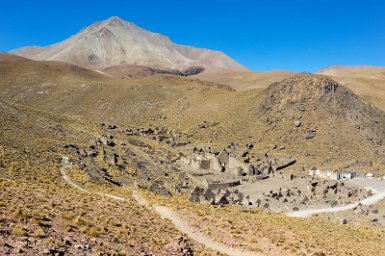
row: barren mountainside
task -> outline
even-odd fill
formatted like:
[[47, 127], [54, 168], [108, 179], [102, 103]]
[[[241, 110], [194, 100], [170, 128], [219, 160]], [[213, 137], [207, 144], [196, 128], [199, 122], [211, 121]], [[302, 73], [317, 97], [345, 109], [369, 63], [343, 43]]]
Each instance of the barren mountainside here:
[[[257, 140], [261, 150], [269, 149], [272, 144], [286, 146], [285, 152], [304, 157], [304, 162], [308, 161], [306, 154], [314, 155], [314, 161], [322, 161], [325, 157], [326, 152], [341, 152], [333, 157], [334, 161], [343, 163], [354, 153], [358, 159], [368, 157], [367, 152], [374, 154], [376, 145], [384, 139], [383, 113], [369, 104], [365, 103], [349, 89], [324, 76], [308, 74], [298, 74], [282, 82], [273, 84], [263, 91], [261, 89], [242, 91], [233, 91], [230, 86], [185, 77], [162, 75], [133, 79], [118, 79], [65, 63], [33, 61], [3, 53], [0, 63], [0, 72], [4, 78], [0, 84], [3, 91], [0, 99], [14, 102], [33, 108], [78, 117], [94, 123], [110, 122], [121, 125], [126, 125], [167, 127], [191, 132], [191, 140], [208, 141], [213, 145], [221, 147], [233, 142], [246, 143], [250, 140]], [[376, 154], [371, 157], [376, 161], [383, 156]], [[301, 123], [300, 127], [295, 127], [296, 120]], [[201, 126], [209, 128], [200, 130]]]
[[[71, 64], [53, 61], [36, 61], [9, 54], [0, 54], [0, 183], [2, 190], [0, 197], [0, 254], [33, 255], [209, 255], [382, 255], [384, 234], [385, 217], [382, 202], [368, 206], [369, 214], [362, 210], [355, 218], [335, 217], [335, 222], [322, 215], [306, 218], [294, 218], [287, 213], [305, 211], [314, 207], [339, 207], [371, 196], [371, 191], [347, 181], [328, 180], [307, 176], [310, 167], [329, 168], [333, 170], [351, 169], [362, 174], [369, 171], [383, 176], [385, 149], [383, 143], [385, 122], [384, 113], [362, 100], [349, 89], [325, 76], [302, 73], [265, 87], [272, 75], [263, 73], [255, 89], [237, 91], [230, 86], [189, 77], [153, 73], [159, 69], [127, 64], [97, 71]], [[206, 153], [214, 159], [228, 159], [228, 166], [208, 171]], [[191, 196], [201, 185], [221, 188], [217, 190], [203, 189], [204, 195], [199, 195], [198, 201], [192, 201]], [[205, 169], [183, 165], [182, 158], [192, 163], [205, 163]], [[117, 78], [123, 73], [128, 69], [141, 77]], [[245, 75], [247, 82], [256, 81], [253, 74]], [[290, 74], [284, 73], [272, 80], [279, 81]], [[340, 243], [330, 243], [331, 232]], [[210, 194], [215, 201], [202, 200]], [[368, 222], [363, 225], [355, 223], [357, 219]], [[231, 171], [230, 162], [238, 166]]]
[[235, 61], [222, 52], [203, 49], [180, 45], [173, 43], [168, 37], [142, 29], [134, 24], [123, 20], [117, 17], [110, 18], [93, 24], [85, 28], [78, 33], [63, 41], [46, 47], [33, 46], [21, 48], [11, 51], [11, 53], [36, 60], [48, 60], [61, 61], [87, 67], [95, 68], [99, 69], [122, 64], [131, 64], [142, 65], [157, 68], [182, 69], [192, 66], [197, 66], [215, 70], [222, 69], [242, 71], [247, 71], [248, 69]]

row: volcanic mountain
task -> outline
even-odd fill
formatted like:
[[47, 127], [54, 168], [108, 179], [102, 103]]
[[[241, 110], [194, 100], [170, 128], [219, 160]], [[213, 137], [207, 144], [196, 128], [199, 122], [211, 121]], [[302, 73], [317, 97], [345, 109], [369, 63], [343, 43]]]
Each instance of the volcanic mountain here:
[[35, 60], [61, 61], [86, 67], [100, 69], [117, 65], [128, 64], [142, 65], [154, 68], [183, 69], [193, 66], [196, 66], [211, 70], [221, 70], [248, 71], [248, 69], [235, 61], [222, 52], [180, 45], [173, 43], [168, 37], [142, 29], [134, 24], [123, 20], [118, 17], [112, 17], [108, 19], [94, 23], [82, 30], [78, 33], [63, 41], [46, 47], [32, 46], [25, 47], [11, 51], [14, 54]]

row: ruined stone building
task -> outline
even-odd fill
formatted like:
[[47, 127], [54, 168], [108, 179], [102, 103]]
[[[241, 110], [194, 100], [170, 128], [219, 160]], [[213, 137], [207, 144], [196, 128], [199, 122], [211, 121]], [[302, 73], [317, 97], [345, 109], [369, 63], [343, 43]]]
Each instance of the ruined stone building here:
[[181, 161], [192, 168], [195, 169], [211, 170], [217, 172], [226, 172], [238, 176], [255, 175], [254, 168], [251, 164], [242, 162], [234, 157], [230, 156], [229, 153], [224, 150], [218, 154], [208, 153], [205, 152], [201, 154], [195, 154], [191, 156], [186, 156], [181, 158]]

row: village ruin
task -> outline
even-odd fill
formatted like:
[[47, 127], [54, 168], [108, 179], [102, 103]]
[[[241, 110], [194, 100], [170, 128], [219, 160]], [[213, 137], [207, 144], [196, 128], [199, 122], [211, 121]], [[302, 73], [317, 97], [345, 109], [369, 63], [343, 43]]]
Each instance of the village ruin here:
[[[144, 170], [137, 173], [138, 178], [146, 180], [150, 183], [148, 188], [151, 192], [165, 196], [170, 196], [174, 193], [187, 192], [190, 201], [198, 203], [205, 203], [217, 205], [236, 204], [259, 208], [270, 211], [282, 212], [295, 211], [312, 207], [337, 206], [364, 199], [373, 193], [348, 181], [355, 179], [359, 176], [358, 172], [348, 169], [342, 169], [334, 170], [330, 168], [323, 169], [314, 167], [310, 168], [307, 174], [302, 171], [291, 171], [296, 164], [296, 160], [292, 155], [278, 154], [257, 154], [253, 144], [240, 145], [233, 143], [224, 148], [217, 150], [207, 147], [200, 148], [193, 145], [180, 133], [162, 128], [138, 128], [123, 129], [116, 126], [103, 124], [104, 129], [109, 133], [89, 142], [89, 147], [84, 148], [73, 145], [66, 145], [68, 149], [78, 153], [79, 159], [74, 161], [86, 171], [90, 178], [95, 180], [103, 176], [115, 185], [124, 186], [128, 184], [124, 177], [113, 177], [105, 176], [107, 170], [99, 167], [95, 160], [101, 153], [104, 163], [124, 171], [125, 166], [132, 165]], [[118, 145], [125, 147], [126, 143], [140, 147], [150, 147], [140, 139], [148, 139], [179, 151], [177, 159], [154, 158], [152, 154], [141, 160], [134, 152], [128, 151], [122, 155], [118, 154], [115, 149]], [[171, 183], [165, 178], [151, 178], [162, 170], [166, 173], [168, 169], [173, 169], [182, 179], [176, 183]], [[114, 134], [122, 134], [128, 139], [123, 142], [117, 141]], [[359, 177], [372, 178], [371, 172]]]

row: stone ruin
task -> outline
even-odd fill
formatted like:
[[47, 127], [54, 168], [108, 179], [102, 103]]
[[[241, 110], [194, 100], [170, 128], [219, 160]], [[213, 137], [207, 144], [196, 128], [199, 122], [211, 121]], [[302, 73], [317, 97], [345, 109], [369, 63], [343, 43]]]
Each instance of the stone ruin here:
[[112, 166], [121, 171], [125, 170], [129, 162], [131, 152], [127, 151], [125, 155], [120, 155], [116, 149], [117, 142], [113, 136], [109, 134], [101, 136], [97, 137], [89, 141], [87, 146], [83, 147], [77, 145], [69, 144], [64, 146], [68, 153], [70, 153], [73, 157], [74, 164], [84, 171], [88, 178], [94, 181], [99, 181], [103, 179], [108, 181], [115, 185], [122, 186], [128, 185], [126, 180], [115, 177], [110, 177], [107, 174], [107, 169], [103, 168], [97, 163], [96, 159], [101, 153], [102, 160], [107, 166], [112, 167]]
[[158, 143], [166, 144], [173, 147], [177, 147], [184, 146], [190, 144], [190, 141], [187, 141], [182, 138], [186, 136], [183, 136], [180, 132], [173, 130], [168, 130], [167, 128], [161, 127], [151, 127], [147, 128], [134, 128], [122, 129], [121, 132], [122, 132], [129, 136], [137, 136], [148, 137], [157, 142]]
[[198, 186], [194, 188], [190, 194], [189, 200], [193, 202], [206, 202], [214, 205], [237, 204], [241, 204], [245, 198], [243, 194], [233, 187], [239, 186], [241, 184], [240, 181], [212, 181], [210, 182], [206, 179], [202, 186]]
[[227, 151], [224, 150], [216, 154], [208, 152], [202, 152], [198, 154], [196, 153], [192, 156], [185, 156], [181, 158], [181, 162], [189, 166], [193, 169], [211, 170], [215, 172], [224, 172], [238, 176], [254, 175], [255, 173], [253, 166], [250, 164], [244, 163], [231, 156]]
[[[225, 149], [219, 152], [213, 152], [209, 149], [198, 149], [194, 148], [192, 156], [182, 156], [180, 161], [184, 164], [195, 170], [209, 170], [218, 173], [223, 173], [235, 176], [251, 176], [256, 177], [257, 180], [265, 179], [269, 177], [269, 175], [274, 175], [276, 171], [278, 171], [290, 166], [297, 161], [288, 155], [281, 156], [277, 158], [267, 158], [263, 160], [259, 159], [253, 161], [249, 158], [240, 160], [231, 154], [229, 150]], [[242, 157], [245, 158], [250, 152], [242, 153]]]
[[218, 152], [214, 152], [209, 148], [202, 149], [193, 148], [193, 155], [187, 155], [181, 156], [180, 161], [183, 165], [192, 171], [193, 176], [214, 175], [218, 180], [210, 180], [206, 179], [191, 191], [189, 199], [194, 202], [205, 202], [218, 205], [229, 204], [248, 204], [251, 202], [246, 202], [247, 198], [235, 187], [241, 185], [241, 180], [254, 182], [258, 180], [268, 179], [271, 176], [277, 175], [281, 177], [285, 176], [279, 171], [295, 163], [295, 159], [286, 155], [275, 158], [269, 156], [259, 157], [250, 152], [252, 145], [247, 145], [247, 149], [237, 158], [234, 153], [234, 146], [232, 143], [229, 147]]
[[268, 192], [258, 196], [254, 204], [258, 207], [263, 209], [267, 208], [284, 209], [296, 211], [307, 208], [308, 206], [315, 205], [328, 205], [332, 207], [340, 205], [349, 204], [355, 201], [359, 201], [371, 195], [371, 191], [367, 191], [362, 188], [358, 188], [347, 185], [343, 182], [339, 181], [312, 179], [307, 179], [304, 186], [271, 190]]

